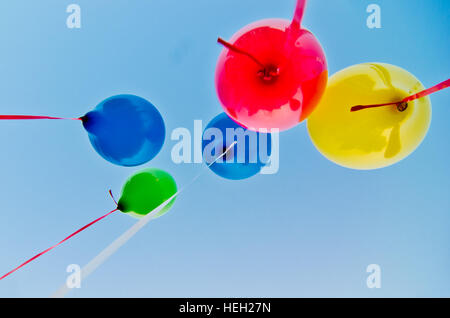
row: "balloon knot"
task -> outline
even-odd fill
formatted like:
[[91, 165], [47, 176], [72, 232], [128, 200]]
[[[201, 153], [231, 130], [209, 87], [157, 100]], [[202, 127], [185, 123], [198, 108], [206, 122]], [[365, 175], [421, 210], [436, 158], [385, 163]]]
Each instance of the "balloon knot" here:
[[280, 73], [280, 69], [277, 67], [273, 65], [270, 65], [257, 72], [259, 73], [256, 74], [264, 81], [267, 82], [271, 82], [276, 79], [276, 78]]
[[397, 110], [401, 112], [405, 111], [408, 107], [408, 103], [406, 102], [400, 102], [402, 103], [398, 103], [397, 106]]

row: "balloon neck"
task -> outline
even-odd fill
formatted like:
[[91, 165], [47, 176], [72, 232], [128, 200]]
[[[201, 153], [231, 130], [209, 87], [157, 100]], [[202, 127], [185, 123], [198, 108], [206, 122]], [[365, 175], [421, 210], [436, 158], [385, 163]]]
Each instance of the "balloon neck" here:
[[271, 64], [264, 64], [257, 58], [252, 54], [240, 48], [235, 45], [228, 42], [219, 37], [217, 42], [233, 52], [240, 54], [247, 57], [260, 67], [256, 74], [263, 82], [267, 83], [271, 83], [276, 80], [280, 73], [280, 69], [278, 66]]
[[116, 210], [120, 211], [124, 213], [128, 212], [130, 211], [124, 211], [126, 210], [125, 205], [122, 198], [117, 202], [113, 194], [111, 188], [108, 192], [112, 199], [116, 205]]
[[401, 112], [405, 111], [408, 107], [408, 103], [406, 102], [402, 102], [396, 105], [398, 111]]
[[257, 76], [265, 83], [269, 84], [274, 82], [276, 80], [280, 73], [280, 68], [274, 65], [267, 65], [266, 67], [261, 70], [260, 69], [257, 73]]
[[95, 134], [98, 126], [99, 121], [101, 120], [101, 116], [99, 112], [95, 111], [91, 111], [86, 114], [80, 118], [82, 122], [83, 126], [86, 130], [86, 131], [90, 133]]
[[121, 211], [122, 213], [126, 213], [130, 212], [130, 210], [127, 206], [123, 201], [122, 198], [118, 201], [117, 206], [117, 210]]

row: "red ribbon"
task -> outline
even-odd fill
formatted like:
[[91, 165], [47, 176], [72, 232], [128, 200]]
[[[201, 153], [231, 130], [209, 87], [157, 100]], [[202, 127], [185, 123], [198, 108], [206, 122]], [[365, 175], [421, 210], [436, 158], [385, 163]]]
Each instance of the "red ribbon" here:
[[100, 217], [79, 229], [55, 245], [45, 250], [31, 258], [22, 264], [1, 277], [0, 276], [0, 280], [4, 279], [5, 278], [24, 266], [43, 255], [71, 238], [96, 223], [113, 213], [119, 210], [117, 208]]
[[46, 119], [65, 120], [82, 120], [79, 118], [63, 118], [57, 117], [43, 116], [23, 115], [0, 115], [0, 120], [25, 120], [42, 119]]
[[430, 88], [424, 90], [420, 92], [407, 97], [402, 100], [398, 102], [394, 102], [378, 104], [366, 105], [360, 105], [354, 106], [351, 108], [351, 112], [358, 111], [363, 109], [372, 108], [391, 105], [398, 105], [402, 103], [406, 103], [415, 100], [429, 95], [438, 91], [446, 88], [450, 86], [450, 79], [447, 79], [447, 80], [440, 83]]

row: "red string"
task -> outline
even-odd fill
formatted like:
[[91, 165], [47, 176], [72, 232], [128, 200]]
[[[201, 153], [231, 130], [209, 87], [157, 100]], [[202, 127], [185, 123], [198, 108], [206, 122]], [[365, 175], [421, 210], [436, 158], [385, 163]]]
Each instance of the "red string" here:
[[263, 68], [266, 66], [255, 57], [251, 54], [243, 50], [232, 44], [227, 42], [221, 38], [219, 37], [217, 41], [220, 44], [229, 49], [233, 51], [244, 55], [248, 57], [254, 61], [257, 64]]
[[297, 3], [296, 8], [294, 13], [294, 17], [292, 22], [292, 26], [300, 27], [302, 21], [306, 6], [306, 0], [298, 0]]
[[57, 117], [43, 116], [23, 115], [0, 115], [0, 120], [26, 120], [45, 119], [64, 120], [81, 120], [81, 118], [63, 118]]
[[273, 66], [271, 67], [267, 67], [254, 56], [248, 52], [241, 49], [235, 45], [232, 44], [226, 41], [219, 37], [217, 41], [218, 43], [222, 45], [228, 49], [237, 53], [242, 54], [248, 57], [263, 69], [256, 74], [266, 80], [270, 80], [274, 77], [280, 74], [280, 68], [277, 68]]
[[391, 105], [398, 105], [400, 104], [409, 102], [420, 98], [425, 97], [431, 94], [446, 88], [450, 86], [450, 79], [448, 79], [430, 88], [424, 90], [415, 94], [409, 96], [397, 102], [384, 103], [380, 104], [364, 105], [359, 105], [351, 107], [351, 112], [358, 111], [363, 109], [379, 107]]
[[424, 90], [420, 92], [405, 98], [405, 99], [402, 100], [402, 102], [407, 102], [420, 98], [427, 96], [433, 93], [446, 88], [450, 86], [450, 79], [447, 79], [447, 80], [436, 85], [430, 88]]
[[116, 209], [115, 209], [100, 217], [79, 229], [61, 241], [55, 245], [47, 249], [31, 258], [22, 264], [1, 277], [0, 276], [0, 280], [4, 279], [5, 278], [24, 266], [53, 249], [71, 238], [99, 221], [108, 216], [114, 212], [118, 211], [117, 207]]
[[109, 193], [112, 199], [116, 205], [117, 207], [118, 204], [113, 194], [111, 189], [110, 188]]

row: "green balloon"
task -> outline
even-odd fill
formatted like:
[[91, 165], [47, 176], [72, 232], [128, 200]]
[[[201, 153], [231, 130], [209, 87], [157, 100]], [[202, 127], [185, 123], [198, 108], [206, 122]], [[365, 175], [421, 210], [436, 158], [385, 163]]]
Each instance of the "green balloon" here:
[[[118, 210], [136, 217], [143, 217], [149, 213], [175, 194], [177, 191], [177, 186], [175, 181], [169, 173], [159, 169], [145, 169], [130, 177], [126, 182], [122, 190], [122, 194], [118, 204]], [[169, 211], [175, 200], [175, 198], [159, 212], [155, 216], [160, 217]]]

